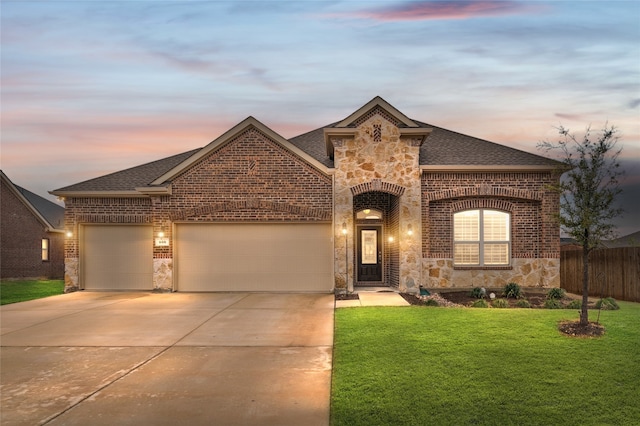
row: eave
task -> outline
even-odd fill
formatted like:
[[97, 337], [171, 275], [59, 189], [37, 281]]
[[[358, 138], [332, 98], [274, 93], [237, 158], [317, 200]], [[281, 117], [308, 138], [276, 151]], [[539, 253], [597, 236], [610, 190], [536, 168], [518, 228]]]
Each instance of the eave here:
[[554, 165], [421, 165], [420, 169], [422, 173], [431, 172], [548, 172], [557, 171], [558, 167]]

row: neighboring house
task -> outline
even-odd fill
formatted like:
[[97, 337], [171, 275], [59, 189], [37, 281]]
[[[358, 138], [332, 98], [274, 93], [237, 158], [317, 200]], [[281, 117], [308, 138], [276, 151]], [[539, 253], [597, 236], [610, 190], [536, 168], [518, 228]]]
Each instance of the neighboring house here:
[[64, 208], [14, 184], [4, 173], [0, 170], [1, 184], [0, 213], [0, 277], [5, 278], [40, 278], [59, 279], [64, 277]]
[[343, 120], [287, 140], [252, 117], [245, 119], [205, 147], [52, 191], [66, 201], [66, 229], [74, 234], [66, 243], [66, 289], [124, 289], [190, 291], [350, 291], [359, 286], [386, 286], [417, 293], [419, 287], [498, 287], [512, 281], [525, 286], [559, 287], [559, 228], [553, 217], [559, 212], [559, 198], [547, 185], [557, 182], [559, 162], [410, 119], [378, 96]]
[[603, 246], [607, 248], [630, 247], [640, 247], [640, 231], [612, 240], [603, 242]]

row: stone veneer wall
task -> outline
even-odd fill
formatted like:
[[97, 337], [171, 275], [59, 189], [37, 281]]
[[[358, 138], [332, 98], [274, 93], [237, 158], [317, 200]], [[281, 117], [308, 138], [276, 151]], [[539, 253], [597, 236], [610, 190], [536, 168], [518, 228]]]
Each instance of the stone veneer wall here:
[[[352, 289], [354, 277], [354, 210], [353, 196], [371, 191], [385, 192], [398, 196], [398, 223], [399, 229], [397, 238], [399, 263], [398, 272], [398, 286], [402, 291], [416, 292], [421, 281], [421, 255], [420, 226], [421, 205], [419, 158], [420, 138], [401, 137], [397, 122], [380, 110], [374, 109], [362, 117], [355, 125], [354, 136], [342, 136], [330, 137], [334, 148], [335, 178], [335, 191], [334, 196], [335, 210], [336, 236], [340, 235], [342, 222], [346, 223], [349, 233], [347, 237], [348, 251], [348, 259], [345, 263], [344, 246], [336, 246], [335, 257], [336, 288]], [[407, 237], [404, 232], [410, 223], [414, 231], [414, 237]]]
[[316, 169], [257, 130], [251, 127], [186, 171], [172, 181], [172, 195], [131, 198], [71, 198], [66, 201], [65, 228], [74, 231], [74, 237], [66, 241], [65, 250], [66, 263], [65, 286], [67, 291], [77, 290], [79, 279], [79, 251], [78, 228], [79, 224], [102, 223], [138, 223], [153, 224], [154, 238], [162, 230], [170, 242], [170, 247], [154, 247], [153, 264], [153, 289], [168, 291], [173, 288], [173, 226], [174, 222], [207, 221], [243, 221], [248, 222], [263, 221], [301, 221], [328, 222], [332, 220], [332, 178]]
[[[557, 195], [546, 188], [555, 178], [552, 173], [509, 173], [505, 172], [483, 173], [458, 173], [426, 172], [422, 176], [423, 198], [423, 271], [426, 286], [436, 288], [459, 287], [500, 287], [512, 281], [527, 287], [559, 287], [560, 250], [559, 243], [559, 227], [553, 216], [558, 212], [559, 201]], [[511, 213], [511, 267], [488, 268], [455, 267], [453, 263], [452, 244], [452, 217], [455, 212], [478, 208], [491, 208]]]

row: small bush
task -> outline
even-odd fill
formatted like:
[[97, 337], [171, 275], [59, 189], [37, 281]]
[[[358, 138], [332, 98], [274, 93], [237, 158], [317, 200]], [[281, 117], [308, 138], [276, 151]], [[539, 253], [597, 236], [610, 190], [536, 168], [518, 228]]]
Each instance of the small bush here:
[[620, 309], [619, 306], [615, 300], [616, 299], [610, 298], [612, 297], [608, 297], [597, 301], [595, 307], [596, 309], [609, 310], [616, 310]]
[[562, 309], [563, 307], [562, 303], [559, 300], [555, 299], [547, 299], [544, 304], [544, 308], [547, 309]]
[[566, 307], [566, 309], [581, 309], [582, 305], [582, 301], [577, 299], [573, 299]]
[[483, 299], [486, 295], [486, 291], [484, 288], [478, 287], [476, 287], [472, 289], [469, 296], [477, 299]]
[[531, 306], [531, 305], [528, 300], [524, 299], [520, 299], [516, 304], [517, 307], [520, 308], [530, 308]]
[[556, 300], [561, 299], [566, 296], [565, 295], [565, 290], [564, 290], [560, 288], [551, 288], [547, 293], [546, 298], [552, 300]]
[[486, 300], [482, 299], [481, 299], [474, 301], [471, 305], [471, 307], [476, 308], [488, 308], [489, 306]]
[[520, 299], [524, 297], [524, 294], [521, 288], [518, 284], [511, 282], [506, 285], [503, 291], [503, 296], [509, 298]]
[[491, 302], [491, 306], [495, 308], [508, 308], [509, 306], [509, 304], [507, 300], [503, 299], [496, 299]]
[[434, 299], [427, 299], [424, 304], [426, 305], [424, 306], [433, 306], [438, 307], [439, 305], [438, 301]]

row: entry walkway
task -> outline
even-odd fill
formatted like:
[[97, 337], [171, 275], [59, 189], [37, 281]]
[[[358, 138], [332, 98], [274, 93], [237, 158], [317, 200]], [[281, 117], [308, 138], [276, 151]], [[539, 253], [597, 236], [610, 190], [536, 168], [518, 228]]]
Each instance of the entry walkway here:
[[410, 304], [399, 294], [384, 288], [380, 289], [374, 288], [364, 290], [360, 289], [355, 291], [359, 295], [359, 300], [336, 300], [336, 308], [366, 306], [409, 306]]

